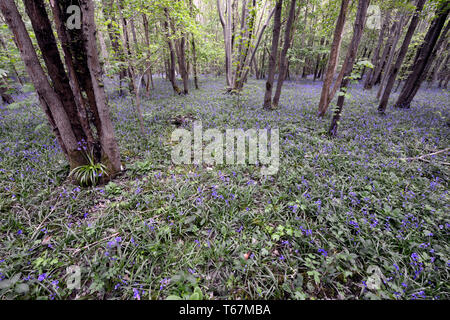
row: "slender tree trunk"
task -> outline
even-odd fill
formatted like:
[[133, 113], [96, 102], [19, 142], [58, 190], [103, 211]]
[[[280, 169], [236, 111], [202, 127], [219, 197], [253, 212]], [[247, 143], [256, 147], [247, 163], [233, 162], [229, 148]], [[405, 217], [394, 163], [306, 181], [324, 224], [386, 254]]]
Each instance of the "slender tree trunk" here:
[[[241, 35], [237, 54], [238, 58], [237, 65], [234, 75], [233, 80], [233, 86], [235, 90], [241, 90], [246, 79], [245, 72], [247, 69], [251, 68], [253, 59], [248, 60], [248, 57], [251, 52], [252, 41], [255, 35], [257, 35], [261, 19], [255, 29], [256, 15], [256, 11], [252, 10], [256, 8], [257, 2], [256, 0], [252, 0], [250, 4], [252, 8], [248, 8], [246, 0], [244, 0], [242, 6]], [[264, 6], [263, 11], [266, 10]], [[254, 48], [255, 51], [258, 48]]]
[[394, 85], [397, 76], [408, 50], [411, 40], [416, 29], [418, 23], [420, 19], [420, 14], [422, 11], [426, 0], [418, 0], [416, 7], [415, 12], [412, 18], [406, 34], [399, 52], [395, 65], [391, 68], [387, 82], [379, 105], [378, 110], [380, 114], [384, 114], [387, 106], [388, 101]]
[[440, 46], [443, 42], [450, 27], [450, 23], [448, 23], [443, 33], [442, 31], [450, 11], [450, 5], [444, 1], [438, 9], [436, 14], [437, 16], [433, 21], [426, 35], [424, 40], [416, 55], [415, 62], [412, 67], [412, 71], [407, 79], [402, 91], [395, 105], [396, 107], [403, 108], [409, 108], [412, 101], [426, 76]]
[[[142, 15], [143, 20], [144, 32], [146, 48], [147, 51], [150, 51], [150, 46], [149, 29], [149, 25], [148, 21], [147, 16], [144, 12]], [[149, 97], [150, 93], [150, 81], [152, 77], [151, 74], [151, 69], [150, 65], [147, 72], [146, 91], [146, 96]]]
[[255, 75], [255, 77], [258, 81], [259, 79], [259, 75], [260, 71], [258, 67], [258, 64], [255, 58], [253, 61], [253, 67]]
[[288, 19], [286, 24], [285, 31], [284, 47], [283, 48], [280, 57], [279, 72], [279, 76], [278, 78], [276, 91], [273, 99], [272, 108], [277, 108], [281, 94], [283, 83], [286, 77], [288, 67], [287, 54], [290, 47], [291, 41], [291, 32], [293, 32], [292, 27], [295, 16], [296, 0], [291, 0], [291, 2]]
[[185, 48], [185, 44], [186, 40], [184, 35], [182, 38], [177, 40], [176, 43], [176, 48], [178, 60], [179, 71], [182, 78], [183, 83], [183, 87], [184, 89], [182, 93], [186, 96], [189, 92], [189, 73], [186, 65]]
[[[132, 56], [132, 52], [130, 47], [130, 43], [128, 31], [128, 23], [124, 16], [123, 15], [123, 0], [117, 0], [119, 10], [119, 14], [122, 25], [123, 41], [123, 53], [125, 58], [126, 56], [128, 60], [130, 60]], [[135, 79], [133, 77], [135, 74], [134, 65], [132, 64], [128, 64], [128, 66], [129, 86], [130, 93], [136, 93], [135, 87], [134, 84]]]
[[370, 88], [380, 83], [383, 71], [387, 66], [388, 62], [387, 61], [390, 54], [393, 49], [393, 44], [395, 40], [396, 36], [397, 38], [396, 31], [398, 34], [401, 30], [397, 28], [397, 21], [394, 21], [391, 27], [386, 44], [383, 51], [382, 56], [378, 63], [375, 67], [373, 71], [373, 76], [371, 80], [371, 82], [369, 86]]
[[332, 44], [326, 73], [322, 89], [321, 96], [319, 104], [319, 117], [323, 117], [327, 110], [330, 103], [330, 95], [329, 91], [332, 84], [339, 56], [339, 50], [341, 43], [342, 39], [342, 35], [344, 27], [349, 4], [350, 0], [342, 0], [341, 5], [340, 12], [337, 21]]
[[[305, 12], [303, 24], [304, 26], [302, 34], [301, 42], [301, 46], [302, 48], [306, 47], [306, 38], [307, 34], [306, 30], [308, 14], [309, 6], [308, 8], [309, 1], [305, 1]], [[305, 61], [303, 62], [302, 69], [302, 78], [305, 78], [306, 74], [305, 67], [306, 69], [306, 56], [304, 57]]]
[[[350, 78], [356, 58], [359, 45], [363, 33], [368, 7], [370, 3], [370, 0], [359, 0], [356, 18], [353, 31], [353, 35], [351, 43], [350, 42], [349, 53], [347, 63], [344, 64], [345, 70], [344, 76], [342, 82], [340, 86], [341, 92], [346, 93], [350, 82]], [[343, 108], [345, 99], [345, 94], [343, 94], [338, 97], [337, 108], [334, 113], [328, 133], [332, 137], [336, 136], [337, 132], [338, 125], [340, 120]]]
[[194, 34], [192, 34], [192, 39], [191, 43], [192, 47], [193, 63], [194, 81], [195, 89], [199, 89], [198, 77], [197, 64], [197, 59], [196, 46], [195, 41]]
[[166, 18], [164, 22], [164, 24], [169, 51], [170, 59], [168, 62], [167, 76], [172, 85], [172, 87], [175, 93], [180, 94], [182, 93], [181, 89], [177, 86], [176, 81], [176, 69], [175, 71], [176, 66], [175, 47], [174, 45], [169, 26], [169, 14], [167, 8], [164, 9]]
[[241, 76], [241, 70], [242, 66], [245, 61], [245, 57], [243, 57], [244, 53], [244, 45], [246, 41], [246, 36], [248, 28], [247, 19], [249, 13], [248, 10], [247, 5], [247, 1], [243, 0], [242, 7], [241, 21], [239, 37], [238, 44], [237, 59], [237, 63], [236, 70], [234, 74], [232, 79], [234, 89], [236, 86], [236, 82], [240, 80], [239, 79]]
[[[322, 57], [320, 53], [317, 54], [316, 62], [314, 70], [314, 76], [313, 81], [315, 82], [318, 77], [319, 68], [320, 68], [321, 59]], [[319, 43], [320, 47], [321, 48], [322, 48], [325, 42], [325, 38], [323, 36]]]
[[[375, 68], [380, 62], [380, 55], [381, 49], [383, 45], [385, 36], [385, 33], [389, 26], [390, 14], [389, 10], [385, 16], [380, 32], [377, 45], [374, 51], [372, 59], [372, 63], [374, 67]], [[368, 90], [372, 88], [373, 84], [374, 69], [371, 69], [368, 74], [365, 81], [364, 85], [364, 89]]]
[[381, 79], [379, 89], [377, 93], [377, 99], [379, 99], [382, 93], [389, 75], [390, 71], [392, 67], [392, 63], [395, 57], [397, 44], [400, 38], [401, 32], [404, 26], [404, 22], [405, 16], [403, 15], [402, 14], [398, 21], [395, 22], [397, 30], [396, 30], [394, 38], [392, 43], [392, 47], [390, 51], [389, 57], [386, 64], [385, 71]]
[[[120, 43], [119, 34], [118, 24], [115, 17], [114, 11], [115, 1], [113, 0], [104, 0], [102, 8], [103, 8], [103, 14], [106, 20], [107, 20], [106, 25], [108, 31], [108, 35], [111, 43], [111, 46], [114, 52], [116, 60], [120, 62], [124, 62], [123, 50]], [[122, 82], [126, 75], [126, 69], [122, 67], [119, 71], [119, 93], [121, 96], [123, 92], [122, 89]]]
[[263, 49], [263, 53], [261, 61], [260, 74], [260, 79], [264, 79], [265, 77], [265, 67], [266, 57], [267, 49], [266, 42]]
[[101, 59], [102, 57], [103, 64], [107, 64], [109, 60], [109, 56], [105, 40], [102, 32], [99, 29], [98, 34], [99, 39], [101, 54]]
[[[312, 67], [311, 67], [313, 64], [311, 55], [307, 55], [309, 56], [306, 56], [303, 70], [303, 74], [302, 77], [306, 79], [313, 71]], [[307, 47], [312, 49], [310, 50], [314, 50], [315, 34], [313, 28], [313, 23], [310, 24], [310, 29], [308, 33], [309, 34]], [[311, 14], [314, 14], [315, 8], [314, 2], [312, 5]]]
[[251, 45], [251, 50], [248, 54], [247, 57], [249, 56], [244, 64], [243, 72], [242, 75], [237, 83], [235, 87], [235, 90], [240, 91], [243, 87], [244, 83], [246, 83], [249, 71], [249, 69], [251, 69], [247, 67], [251, 64], [255, 57], [257, 51], [261, 42], [263, 35], [275, 11], [275, 7], [269, 14], [267, 18], [267, 19], [259, 32], [256, 43], [253, 45]]
[[[449, 59], [449, 55], [447, 54], [442, 58], [438, 64], [436, 64], [435, 69], [432, 73], [432, 77], [431, 78], [429, 87], [433, 87], [432, 86], [438, 79], [438, 77], [443, 69], [445, 68], [448, 63]], [[446, 50], [445, 48], [444, 50], [446, 53], [448, 49], [449, 49], [447, 44]]]
[[122, 170], [122, 166], [120, 158], [119, 148], [115, 137], [113, 124], [111, 118], [103, 82], [102, 78], [103, 72], [101, 68], [98, 56], [98, 52], [96, 46], [96, 39], [95, 10], [93, 0], [80, 0], [82, 15], [82, 23], [83, 21], [82, 31], [86, 40], [85, 44], [88, 69], [90, 73], [93, 91], [95, 98], [96, 108], [100, 121], [100, 125], [97, 129], [102, 150], [101, 162], [108, 167], [111, 175], [113, 176]]
[[226, 0], [226, 16], [225, 18], [221, 7], [220, 0], [217, 0], [217, 5], [220, 21], [223, 29], [225, 48], [225, 62], [226, 80], [227, 88], [232, 88], [232, 49], [233, 51], [232, 42], [232, 9], [231, 0]]
[[276, 69], [276, 62], [277, 58], [279, 41], [281, 26], [281, 22], [282, 4], [283, 0], [277, 0], [275, 9], [274, 24], [273, 31], [272, 44], [271, 51], [269, 59], [268, 78], [266, 84], [266, 89], [264, 101], [264, 108], [271, 109], [272, 105], [272, 92]]

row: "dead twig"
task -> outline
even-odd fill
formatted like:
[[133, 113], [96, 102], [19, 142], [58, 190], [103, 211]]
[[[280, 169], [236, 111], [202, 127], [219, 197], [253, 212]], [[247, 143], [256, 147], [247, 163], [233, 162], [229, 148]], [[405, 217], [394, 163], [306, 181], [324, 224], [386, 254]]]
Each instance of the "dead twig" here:
[[[450, 148], [446, 148], [446, 149], [441, 150], [431, 153], [416, 157], [405, 158], [401, 158], [400, 160], [409, 161], [420, 160], [418, 161], [430, 162], [425, 159], [426, 158], [436, 155], [444, 153], [450, 151]], [[444, 163], [441, 164], [449, 164], [444, 162]]]
[[102, 242], [118, 235], [120, 233], [118, 232], [111, 235], [93, 243], [87, 245], [81, 248], [74, 249], [72, 248], [66, 250], [72, 251], [73, 249], [73, 254], [76, 254], [82, 250], [87, 249], [98, 244]]

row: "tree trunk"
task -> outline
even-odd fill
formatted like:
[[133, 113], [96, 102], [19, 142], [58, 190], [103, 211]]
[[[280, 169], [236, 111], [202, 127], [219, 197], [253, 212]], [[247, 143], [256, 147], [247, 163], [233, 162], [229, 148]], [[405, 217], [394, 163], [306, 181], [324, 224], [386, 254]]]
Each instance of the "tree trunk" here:
[[446, 53], [448, 50], [448, 44], [447, 46], [443, 46], [437, 55], [439, 59], [436, 59], [431, 72], [430, 73], [428, 79], [429, 83], [428, 84], [428, 88], [431, 88], [432, 86], [436, 81], [438, 76], [441, 69], [447, 62], [447, 57]]
[[[435, 69], [432, 73], [432, 76], [430, 82], [430, 87], [437, 81], [439, 76], [442, 72], [443, 68], [444, 70], [447, 65], [449, 60], [449, 56], [448, 54], [444, 56], [438, 64], [436, 64]], [[445, 50], [443, 51], [448, 52], [448, 44]]]
[[[380, 32], [378, 40], [377, 46], [374, 51], [372, 59], [372, 63], [374, 67], [375, 68], [380, 62], [380, 55], [381, 49], [383, 45], [385, 36], [385, 31], [388, 29], [389, 25], [390, 15], [390, 11], [388, 11], [385, 16]], [[368, 74], [365, 81], [364, 85], [364, 89], [368, 90], [372, 88], [373, 84], [374, 69], [371, 69]]]
[[339, 56], [339, 51], [342, 39], [342, 35], [344, 27], [349, 4], [350, 0], [342, 0], [341, 5], [340, 12], [337, 21], [332, 44], [326, 73], [324, 81], [322, 88], [321, 96], [319, 104], [319, 117], [323, 117], [327, 110], [330, 103], [329, 99], [330, 95], [329, 91], [332, 84]]
[[241, 35], [237, 54], [238, 58], [237, 65], [234, 75], [233, 80], [233, 88], [236, 90], [241, 90], [246, 79], [245, 72], [247, 68], [251, 68], [253, 59], [248, 59], [249, 54], [251, 54], [251, 46], [254, 35], [256, 35], [259, 30], [259, 26], [255, 29], [256, 11], [252, 10], [255, 9], [257, 4], [256, 0], [252, 0], [251, 5], [251, 10], [247, 9], [247, 4], [245, 0], [242, 5]]
[[391, 68], [387, 82], [379, 105], [378, 110], [380, 114], [384, 114], [387, 106], [388, 101], [394, 85], [397, 76], [406, 55], [412, 38], [417, 27], [418, 23], [420, 19], [420, 14], [422, 11], [426, 0], [419, 0], [416, 6], [415, 12], [412, 18], [406, 34], [399, 52], [395, 65]]
[[[304, 26], [302, 34], [301, 43], [301, 47], [304, 48], [306, 47], [305, 43], [306, 41], [306, 37], [307, 33], [306, 30], [307, 23], [308, 13], [309, 8], [308, 7], [309, 1], [306, 1], [305, 4], [305, 12], [303, 24]], [[304, 57], [305, 61], [303, 62], [302, 71], [302, 78], [305, 78], [306, 74], [305, 67], [306, 69], [306, 56]]]
[[197, 57], [195, 39], [194, 34], [192, 34], [192, 42], [191, 40], [193, 59], [193, 63], [194, 81], [195, 89], [199, 89], [198, 77], [197, 64]]
[[[86, 119], [84, 106], [77, 106], [74, 95], [72, 90], [60, 56], [56, 40], [52, 32], [50, 32], [52, 29], [51, 23], [47, 15], [43, 0], [23, 0], [26, 12], [30, 19], [39, 46], [46, 66], [55, 91], [63, 105], [65, 111], [68, 116], [71, 123], [71, 127], [78, 142], [87, 139], [89, 149], [92, 147], [93, 139]], [[77, 110], [84, 115], [84, 117], [78, 117]], [[83, 128], [79, 118], [83, 118]]]
[[96, 39], [95, 10], [93, 0], [80, 0], [82, 15], [82, 19], [83, 25], [82, 30], [85, 40], [85, 44], [87, 59], [88, 70], [90, 71], [93, 93], [95, 97], [96, 107], [100, 121], [100, 125], [97, 129], [102, 150], [101, 162], [106, 165], [113, 176], [122, 170], [122, 166], [120, 158], [119, 148], [114, 133], [114, 127], [112, 122], [102, 79], [102, 70], [100, 65], [96, 43]]
[[40, 103], [57, 138], [60, 145], [68, 159], [72, 169], [85, 163], [84, 157], [79, 149], [78, 142], [72, 129], [70, 121], [58, 96], [51, 86], [45, 73], [41, 66], [37, 55], [22, 19], [13, 0], [2, 0], [0, 3], [0, 9], [5, 20], [14, 37], [27, 71], [31, 79], [38, 94]]
[[398, 21], [395, 22], [396, 28], [396, 30], [394, 38], [392, 42], [392, 46], [389, 54], [389, 58], [387, 60], [384, 73], [383, 74], [380, 83], [379, 89], [377, 93], [377, 99], [379, 99], [382, 93], [389, 75], [390, 71], [392, 67], [392, 63], [395, 57], [397, 44], [400, 38], [401, 33], [404, 26], [404, 22], [405, 16], [401, 15]]
[[[128, 23], [122, 13], [123, 11], [123, 0], [117, 0], [119, 10], [119, 14], [122, 25], [123, 43], [123, 54], [125, 58], [126, 56], [128, 60], [130, 60], [132, 56], [128, 31]], [[134, 84], [135, 80], [133, 77], [135, 76], [135, 72], [134, 67], [132, 63], [129, 63], [128, 66], [129, 85], [129, 89], [130, 93], [136, 93], [135, 87]]]
[[[103, 8], [103, 15], [107, 21], [106, 26], [108, 31], [108, 35], [115, 55], [115, 57], [118, 62], [124, 62], [123, 49], [122, 51], [119, 35], [120, 34], [114, 12], [114, 8], [115, 2], [114, 0], [104, 0], [102, 8]], [[122, 82], [126, 75], [126, 70], [123, 66], [119, 70], [119, 94], [122, 95]]]
[[379, 84], [381, 81], [382, 74], [384, 69], [387, 68], [387, 61], [390, 54], [393, 49], [393, 44], [395, 40], [396, 36], [397, 38], [396, 31], [398, 34], [402, 30], [397, 28], [397, 21], [394, 21], [391, 27], [391, 29], [388, 35], [388, 39], [386, 43], [383, 51], [382, 56], [377, 65], [375, 65], [373, 72], [373, 78], [372, 76], [371, 82], [369, 86], [371, 88], [375, 85]]
[[[149, 27], [147, 16], [144, 12], [142, 15], [143, 21], [145, 41], [146, 46], [146, 50], [149, 51], [150, 49]], [[146, 96], [149, 97], [150, 93], [150, 81], [152, 77], [151, 74], [151, 69], [150, 65], [147, 72], [146, 89]]]
[[[57, 29], [64, 50], [68, 75], [64, 73], [64, 68], [57, 48], [57, 44], [42, 0], [24, 0], [25, 6], [28, 13], [52, 83], [51, 85], [41, 65], [22, 19], [13, 0], [5, 0], [0, 3], [0, 9], [10, 29], [14, 35], [24, 63], [37, 92], [42, 107], [61, 147], [69, 162], [72, 169], [88, 163], [81, 147], [86, 146], [85, 137], [91, 139], [92, 131], [83, 112], [85, 104], [89, 103], [92, 111], [99, 141], [93, 141], [94, 146], [90, 151], [99, 153], [101, 162], [107, 166], [110, 178], [121, 170], [120, 157], [110, 117], [102, 82], [102, 75], [95, 38], [94, 8], [91, 0], [80, 0], [75, 3], [81, 7], [83, 23], [82, 30], [67, 30], [61, 21], [67, 21], [68, 17], [64, 11], [74, 0], [59, 0], [51, 3]], [[88, 98], [81, 102], [81, 90], [85, 91]], [[82, 77], [89, 77], [89, 82]], [[62, 98], [62, 94], [68, 95]], [[80, 43], [84, 46], [79, 48]], [[75, 56], [71, 54], [77, 52]]]
[[[264, 33], [275, 11], [275, 7], [269, 14], [266, 21], [265, 22], [258, 34], [256, 43], [254, 45], [250, 45], [251, 49], [247, 56], [251, 58], [247, 58], [244, 64], [242, 76], [240, 78], [237, 82], [234, 89], [238, 91], [240, 91], [243, 87], [244, 83], [246, 83], [249, 71], [249, 66], [252, 62], [254, 60], [255, 56], [260, 44]], [[256, 29], [259, 29], [259, 25], [258, 28]]]
[[108, 63], [109, 57], [109, 56], [105, 40], [102, 32], [99, 29], [98, 34], [100, 46], [100, 50], [101, 54], [102, 62], [104, 64]]
[[176, 72], [175, 68], [176, 68], [175, 46], [174, 45], [169, 26], [169, 18], [170, 20], [169, 14], [167, 8], [164, 9], [164, 10], [166, 18], [164, 22], [164, 24], [169, 51], [170, 59], [168, 62], [167, 76], [172, 85], [173, 90], [177, 94], [181, 94], [182, 90], [177, 86], [176, 81]]
[[284, 45], [280, 57], [279, 70], [279, 74], [278, 78], [276, 91], [273, 99], [272, 108], [277, 108], [281, 94], [283, 83], [286, 77], [288, 67], [287, 54], [290, 47], [291, 41], [291, 37], [292, 27], [295, 16], [295, 12], [296, 0], [291, 0], [291, 4], [288, 18], [285, 29], [285, 34]]
[[[315, 82], [318, 77], [319, 69], [320, 69], [320, 65], [322, 58], [321, 54], [319, 52], [317, 55], [316, 62], [314, 70], [314, 76], [313, 81]], [[325, 42], [325, 38], [322, 37], [319, 44], [320, 46], [320, 48], [321, 50]]]
[[226, 0], [226, 16], [224, 19], [224, 14], [221, 7], [220, 0], [217, 0], [217, 5], [220, 21], [223, 29], [225, 48], [225, 63], [226, 79], [227, 87], [230, 88], [232, 87], [232, 48], [233, 50], [232, 43], [232, 9], [231, 0]]
[[183, 38], [177, 40], [176, 43], [177, 55], [178, 59], [178, 63], [180, 74], [182, 78], [183, 84], [183, 94], [186, 95], [189, 93], [189, 73], [186, 65], [185, 48], [185, 36], [181, 37]]
[[443, 2], [438, 8], [436, 15], [438, 16], [433, 21], [429, 29], [421, 46], [417, 52], [414, 65], [412, 66], [411, 73], [407, 79], [402, 91], [395, 105], [396, 107], [403, 108], [409, 108], [411, 103], [427, 74], [435, 56], [445, 38], [450, 26], [449, 22], [443, 33], [442, 31], [450, 10], [449, 3]]
[[265, 65], [267, 49], [266, 42], [263, 49], [263, 55], [261, 60], [260, 75], [260, 79], [264, 79], [265, 77]]
[[269, 58], [268, 77], [266, 84], [266, 89], [264, 101], [264, 109], [271, 109], [272, 105], [272, 92], [276, 69], [276, 62], [277, 58], [279, 41], [281, 26], [281, 22], [282, 4], [283, 0], [277, 0], [275, 10], [275, 11], [272, 42], [271, 53]]
[[344, 75], [342, 82], [340, 86], [342, 94], [338, 97], [337, 108], [332, 119], [328, 134], [333, 137], [336, 136], [337, 132], [338, 125], [340, 120], [343, 108], [345, 99], [345, 93], [347, 92], [348, 86], [350, 82], [350, 78], [356, 58], [359, 45], [363, 33], [368, 7], [370, 3], [370, 0], [359, 0], [358, 5], [357, 13], [353, 30], [353, 36], [349, 48], [348, 60], [344, 65], [345, 70]]

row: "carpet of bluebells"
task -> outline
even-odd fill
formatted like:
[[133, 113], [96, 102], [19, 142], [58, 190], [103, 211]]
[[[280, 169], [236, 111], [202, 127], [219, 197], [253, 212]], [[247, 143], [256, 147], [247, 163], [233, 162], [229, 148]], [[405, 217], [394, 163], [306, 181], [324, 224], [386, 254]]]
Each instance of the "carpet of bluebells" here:
[[[356, 84], [350, 91], [337, 137], [331, 140], [326, 134], [333, 110], [322, 120], [317, 120], [316, 113], [322, 83], [305, 80], [288, 81], [285, 86], [279, 109], [272, 112], [261, 110], [265, 82], [251, 80], [240, 95], [225, 95], [223, 79], [204, 77], [198, 90], [185, 97], [173, 95], [169, 83], [162, 79], [155, 80], [155, 89], [143, 101], [146, 135], [140, 134], [131, 96], [121, 96], [113, 82], [107, 85], [113, 119], [126, 172], [106, 185], [84, 189], [71, 184], [67, 179], [69, 169], [39, 107], [35, 94], [29, 90], [15, 95], [16, 103], [0, 107], [0, 299], [165, 299], [170, 296], [184, 297], [199, 289], [205, 299], [450, 299], [450, 209], [448, 153], [417, 159], [423, 155], [448, 148], [450, 139], [450, 107], [449, 92], [435, 88], [421, 89], [409, 110], [389, 109], [385, 117], [377, 116], [375, 90], [369, 93]], [[204, 128], [280, 128], [281, 165], [277, 175], [262, 177], [258, 166], [213, 166], [175, 165], [171, 162], [173, 117], [202, 120]], [[67, 271], [69, 266], [79, 266], [81, 286], [73, 288], [74, 274]]]

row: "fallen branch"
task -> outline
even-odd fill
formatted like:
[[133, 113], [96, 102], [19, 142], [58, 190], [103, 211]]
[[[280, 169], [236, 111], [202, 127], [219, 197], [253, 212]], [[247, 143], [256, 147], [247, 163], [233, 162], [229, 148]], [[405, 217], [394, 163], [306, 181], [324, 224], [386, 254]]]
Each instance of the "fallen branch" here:
[[409, 161], [420, 160], [424, 160], [425, 158], [450, 151], [450, 148], [447, 148], [445, 149], [431, 153], [424, 155], [416, 157], [406, 158], [402, 158], [399, 160]]

